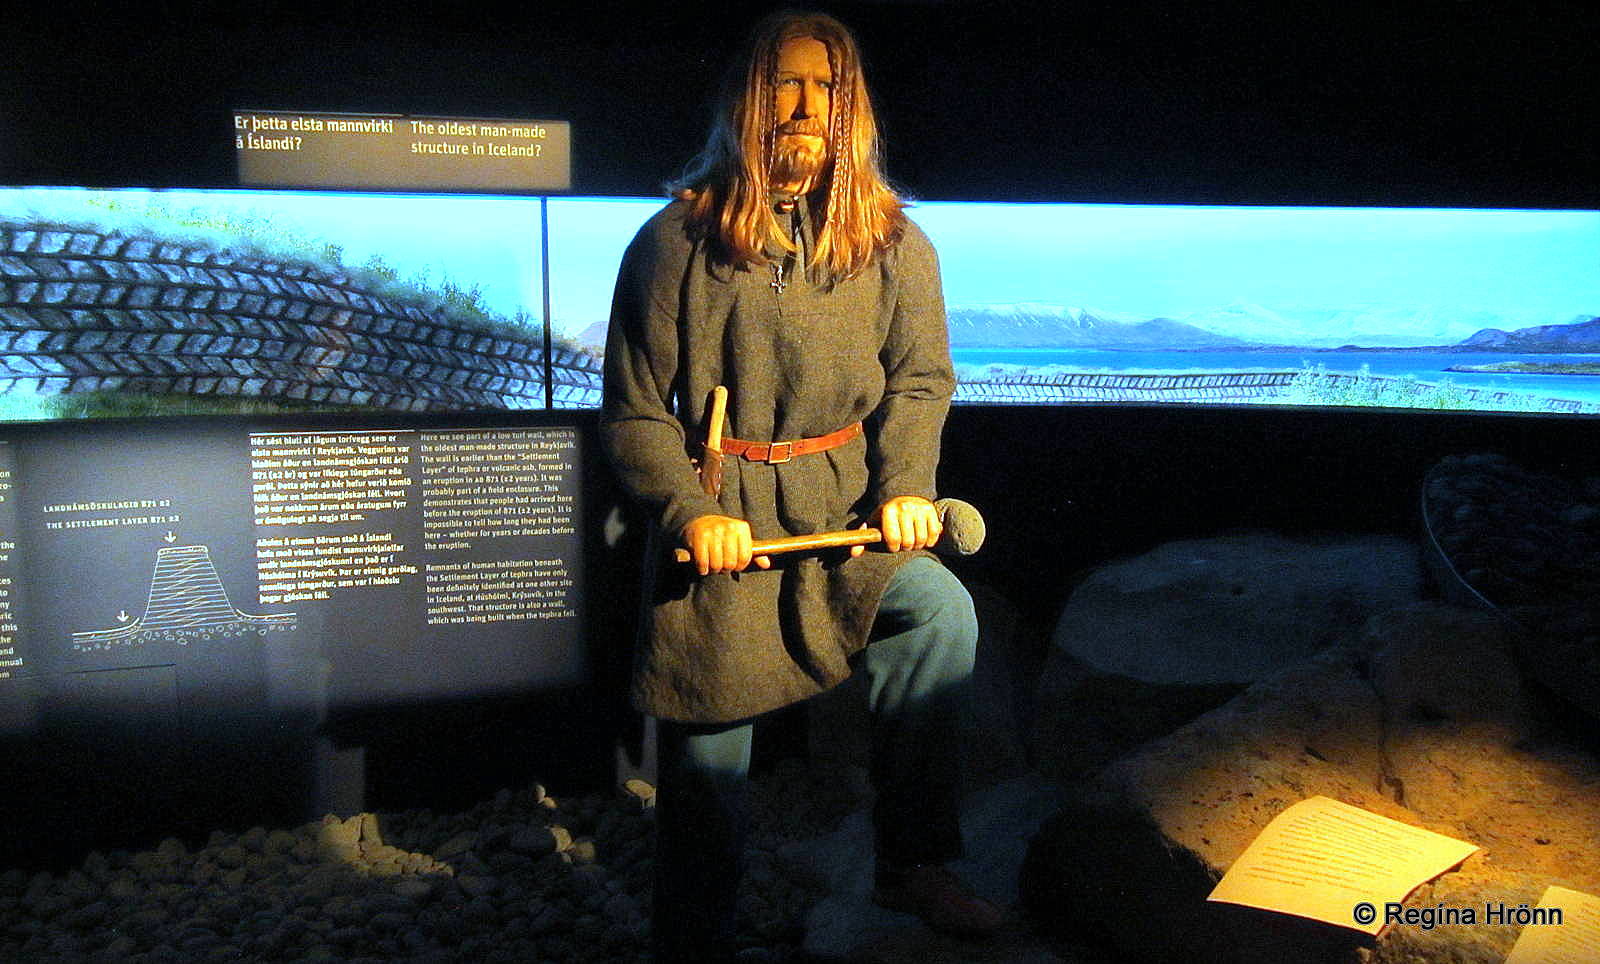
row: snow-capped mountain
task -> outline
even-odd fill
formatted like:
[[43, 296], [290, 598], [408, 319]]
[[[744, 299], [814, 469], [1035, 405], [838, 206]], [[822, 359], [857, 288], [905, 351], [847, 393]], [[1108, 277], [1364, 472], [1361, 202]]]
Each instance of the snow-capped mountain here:
[[955, 305], [947, 308], [952, 348], [1220, 348], [1241, 346], [1242, 340], [1165, 318], [1139, 320], [1073, 307], [1023, 303], [1004, 305]]
[[[1310, 348], [1395, 348], [1452, 347], [1465, 351], [1600, 352], [1600, 319], [1583, 315], [1569, 323], [1508, 329], [1503, 317], [1488, 311], [1466, 312], [1427, 308], [1347, 308], [1278, 310], [1247, 302], [1238, 302], [1178, 319], [1144, 317], [1077, 307], [1024, 302], [1011, 304], [960, 304], [947, 307], [952, 348], [1221, 349], [1276, 346]], [[597, 351], [604, 345], [607, 322], [593, 322], [574, 337]]]
[[1239, 302], [1185, 316], [1182, 321], [1192, 326], [1259, 345], [1329, 348], [1351, 345], [1367, 347], [1417, 347], [1453, 344], [1472, 332], [1504, 320], [1490, 312], [1465, 312], [1426, 307], [1381, 307], [1309, 309], [1271, 309], [1249, 302]]
[[1456, 346], [1464, 350], [1483, 351], [1535, 353], [1583, 353], [1600, 352], [1600, 317], [1580, 316], [1568, 324], [1527, 327], [1508, 332], [1497, 328], [1486, 328], [1475, 333]]

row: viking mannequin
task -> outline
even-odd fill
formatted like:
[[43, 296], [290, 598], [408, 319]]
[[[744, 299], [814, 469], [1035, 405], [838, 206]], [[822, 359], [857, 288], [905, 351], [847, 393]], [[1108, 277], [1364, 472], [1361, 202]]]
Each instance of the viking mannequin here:
[[[705, 149], [669, 204], [643, 227], [623, 257], [606, 351], [602, 439], [621, 480], [652, 516], [659, 540], [686, 548], [692, 564], [674, 565], [665, 550], [651, 554], [644, 633], [632, 688], [635, 704], [661, 721], [655, 942], [661, 960], [708, 960], [731, 955], [753, 718], [827, 690], [855, 671], [866, 675], [874, 719], [873, 750], [878, 903], [916, 913], [938, 929], [973, 934], [993, 931], [1002, 916], [994, 906], [966, 894], [940, 866], [962, 852], [958, 821], [960, 730], [978, 633], [969, 595], [927, 551], [942, 528], [932, 501], [941, 429], [954, 385], [936, 257], [879, 172], [875, 123], [854, 40], [840, 23], [823, 15], [781, 14], [760, 24]], [[882, 551], [845, 550], [766, 557], [752, 554], [752, 541], [866, 525], [882, 530]], [[707, 451], [705, 429], [718, 385], [727, 388], [721, 451]], [[696, 472], [714, 456], [721, 480]]]

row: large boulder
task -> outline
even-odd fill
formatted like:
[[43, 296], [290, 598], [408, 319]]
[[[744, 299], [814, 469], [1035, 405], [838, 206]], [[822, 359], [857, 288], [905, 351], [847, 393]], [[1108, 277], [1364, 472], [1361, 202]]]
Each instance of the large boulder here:
[[1052, 777], [1066, 778], [1088, 770], [1227, 701], [1250, 684], [1302, 662], [1358, 628], [1372, 615], [1421, 599], [1422, 577], [1418, 550], [1412, 542], [1391, 536], [1336, 536], [1294, 539], [1262, 531], [1173, 543], [1096, 570], [1074, 590], [1058, 622], [1036, 696], [1034, 740], [1039, 768]]
[[1318, 794], [1479, 845], [1484, 849], [1409, 896], [1408, 906], [1484, 906], [1486, 901], [1533, 905], [1550, 883], [1600, 894], [1600, 760], [1560, 741], [1513, 663], [1503, 623], [1484, 613], [1423, 602], [1374, 618], [1363, 633], [1250, 687], [1241, 696], [1105, 768], [1073, 792], [1033, 842], [1024, 872], [1023, 896], [1042, 920], [1110, 946], [1133, 960], [1463, 962], [1503, 960], [1517, 936], [1512, 926], [1389, 927], [1376, 942], [1348, 929], [1204, 901], [1215, 882], [1270, 820], [1292, 803]]

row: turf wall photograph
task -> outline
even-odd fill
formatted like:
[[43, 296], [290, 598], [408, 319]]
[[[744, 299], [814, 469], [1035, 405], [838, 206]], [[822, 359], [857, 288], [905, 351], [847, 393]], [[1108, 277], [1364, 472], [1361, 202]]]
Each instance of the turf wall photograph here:
[[[0, 418], [15, 420], [127, 415], [332, 410], [450, 411], [543, 409], [554, 397], [586, 404], [598, 396], [598, 374], [590, 360], [549, 345], [561, 357], [548, 359], [543, 304], [541, 201], [535, 198], [270, 191], [165, 191], [0, 188]], [[576, 369], [561, 374], [547, 386], [550, 365]]]

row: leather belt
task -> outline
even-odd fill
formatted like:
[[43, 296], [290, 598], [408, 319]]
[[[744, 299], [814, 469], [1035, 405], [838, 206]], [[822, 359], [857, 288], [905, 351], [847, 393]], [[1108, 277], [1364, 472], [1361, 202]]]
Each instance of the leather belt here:
[[863, 434], [863, 426], [860, 421], [844, 428], [822, 436], [788, 441], [765, 443], [752, 442], [725, 437], [721, 441], [720, 449], [724, 455], [741, 457], [749, 461], [779, 464], [789, 461], [796, 456], [826, 451], [840, 446]]

